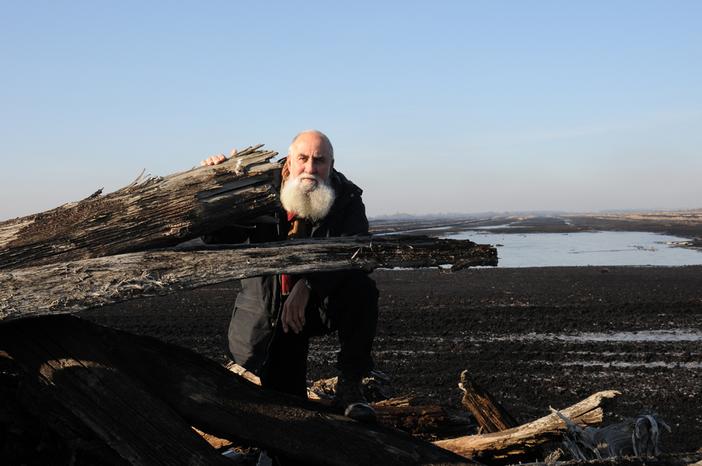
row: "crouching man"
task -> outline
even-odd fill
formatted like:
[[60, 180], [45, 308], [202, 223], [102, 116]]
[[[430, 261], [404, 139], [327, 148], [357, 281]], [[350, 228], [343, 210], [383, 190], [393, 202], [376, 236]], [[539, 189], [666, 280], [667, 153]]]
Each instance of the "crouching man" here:
[[[362, 395], [360, 382], [362, 377], [373, 368], [371, 352], [376, 329], [378, 310], [378, 294], [374, 281], [361, 271], [341, 271], [293, 275], [283, 274], [242, 280], [242, 290], [237, 297], [228, 332], [229, 349], [234, 361], [259, 376], [264, 387], [300, 396], [306, 397], [307, 360], [310, 337], [337, 332], [340, 346], [337, 356], [338, 381], [334, 403], [348, 416], [361, 421], [374, 421], [375, 414]], [[288, 155], [281, 167], [282, 183], [280, 198], [283, 209], [272, 216], [257, 219], [255, 224], [222, 230], [204, 238], [209, 243], [264, 242], [300, 238], [316, 238], [368, 234], [368, 224], [361, 196], [362, 190], [333, 168], [334, 160], [333, 148], [327, 136], [318, 131], [310, 130], [297, 135], [290, 146]], [[219, 155], [203, 160], [202, 165], [213, 165], [225, 161], [225, 156]]]

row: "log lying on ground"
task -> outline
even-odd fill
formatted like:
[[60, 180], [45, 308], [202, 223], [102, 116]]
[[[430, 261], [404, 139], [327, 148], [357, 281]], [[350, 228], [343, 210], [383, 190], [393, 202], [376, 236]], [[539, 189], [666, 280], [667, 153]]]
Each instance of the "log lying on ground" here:
[[[455, 436], [466, 432], [475, 426], [467, 413], [451, 410], [436, 404], [431, 405], [420, 403], [412, 396], [404, 396], [380, 400], [371, 403], [377, 414], [378, 423], [383, 426], [395, 428], [411, 434], [416, 437], [426, 440], [430, 440]], [[322, 404], [331, 405], [331, 398], [335, 392], [337, 377], [315, 381], [308, 389], [308, 398]], [[224, 367], [258, 386], [261, 382], [259, 377], [234, 362], [230, 362]], [[367, 377], [363, 382], [363, 390], [367, 400], [374, 400], [367, 392], [371, 391], [376, 392], [377, 388], [368, 385]], [[206, 438], [213, 445], [217, 445], [217, 439]], [[322, 389], [321, 398], [319, 392]]]
[[275, 208], [278, 204], [278, 193], [280, 164], [268, 162], [277, 152], [259, 150], [261, 145], [246, 149], [222, 164], [211, 167], [201, 167], [164, 177], [139, 179], [122, 189], [103, 196], [100, 191], [81, 201], [64, 205], [49, 211], [0, 223], [0, 270], [110, 255], [159, 247], [168, 247], [217, 229], [228, 223], [250, 219]]
[[[79, 466], [84, 465], [125, 466], [129, 464], [74, 415], [70, 409], [48, 396], [45, 387], [35, 383], [31, 383], [16, 362], [5, 352], [0, 349], [0, 464], [7, 465], [66, 465]], [[3, 408], [10, 406], [10, 412], [3, 412]]]
[[[468, 436], [434, 442], [438, 446], [467, 457], [482, 458], [493, 458], [512, 454], [519, 455], [535, 447], [560, 436], [567, 430], [566, 423], [556, 414], [554, 413], [534, 421], [506, 430], [494, 433]], [[582, 401], [560, 411], [564, 415], [580, 425], [589, 425], [601, 423], [603, 418], [602, 404], [604, 400], [611, 399], [621, 393], [617, 391], [609, 390], [596, 393]]]
[[133, 464], [227, 464], [190, 426], [223, 438], [235, 439], [279, 453], [307, 464], [353, 465], [360, 464], [406, 465], [425, 464], [473, 464], [460, 456], [392, 429], [358, 423], [309, 401], [260, 388], [215, 363], [189, 350], [160, 342], [153, 338], [137, 336], [99, 326], [71, 316], [46, 316], [0, 324], [0, 345], [54, 402], [66, 407], [84, 424], [123, 458]]
[[540, 462], [520, 463], [520, 466], [702, 466], [702, 449], [696, 452], [669, 454], [664, 454], [654, 457], [641, 457], [633, 456], [584, 461], [574, 460], [568, 461]]
[[391, 398], [391, 399], [374, 403], [372, 405], [376, 411], [378, 420], [381, 425], [396, 428], [409, 433], [416, 437], [428, 440], [432, 440], [459, 435], [475, 428], [474, 424], [467, 413], [457, 410], [452, 410], [440, 405], [419, 403], [411, 399]]
[[459, 388], [464, 392], [462, 403], [473, 415], [476, 421], [484, 433], [491, 433], [509, 429], [518, 425], [516, 421], [492, 395], [469, 377], [468, 370], [464, 370], [460, 376]]
[[496, 248], [476, 244], [466, 240], [447, 240], [424, 237], [349, 237], [317, 240], [300, 240], [194, 251], [155, 251], [134, 253], [31, 267], [0, 272], [0, 321], [37, 315], [72, 312], [143, 296], [163, 295], [177, 291], [248, 277], [281, 273], [298, 274], [356, 269], [369, 271], [378, 267], [412, 267], [451, 264], [458, 267], [474, 265], [497, 265]]

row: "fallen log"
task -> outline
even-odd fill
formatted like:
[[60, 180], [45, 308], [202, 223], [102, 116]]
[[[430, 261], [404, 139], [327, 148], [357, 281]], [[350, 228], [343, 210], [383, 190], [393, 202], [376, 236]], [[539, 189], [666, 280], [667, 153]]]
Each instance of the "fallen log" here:
[[[56, 326], [57, 334], [51, 336], [52, 328], [40, 319], [29, 319], [21, 326], [0, 325], [0, 345], [22, 370], [36, 378], [25, 380], [33, 399], [24, 406], [38, 405], [51, 407], [50, 411], [40, 414], [40, 419], [50, 426], [69, 443], [84, 450], [87, 437], [99, 438], [103, 453], [96, 464], [115, 464], [114, 455], [127, 464], [157, 465], [164, 464], [209, 464], [225, 466], [229, 463], [191, 430], [189, 425], [169, 407], [114, 368], [105, 359], [91, 356], [100, 354], [99, 350], [94, 351], [93, 343], [74, 335], [72, 342], [66, 339], [67, 332], [61, 335], [60, 325]], [[92, 346], [78, 347], [86, 343]], [[18, 345], [18, 339], [24, 340]]]
[[702, 466], [702, 450], [697, 452], [666, 454], [662, 454], [654, 457], [638, 456], [629, 456], [583, 461], [576, 460], [548, 462], [538, 462], [520, 463], [520, 466]]
[[[538, 446], [561, 436], [567, 429], [566, 422], [554, 413], [533, 421], [504, 431], [486, 434], [466, 436], [433, 442], [437, 445], [466, 457], [481, 459], [502, 457], [510, 455], [519, 455]], [[603, 418], [602, 402], [620, 394], [620, 392], [612, 390], [598, 392], [560, 412], [579, 425], [589, 425], [601, 423]]]
[[476, 420], [481, 430], [481, 433], [491, 433], [509, 429], [518, 425], [516, 421], [492, 395], [473, 380], [470, 377], [466, 369], [460, 375], [459, 387], [464, 393], [462, 400], [462, 404], [469, 410]]
[[236, 156], [219, 165], [196, 168], [164, 177], [140, 177], [131, 184], [112, 193], [101, 195], [101, 190], [81, 201], [67, 204], [48, 211], [16, 219], [0, 222], [0, 269], [8, 270], [19, 267], [68, 261], [171, 246], [214, 230], [233, 222], [251, 219], [277, 207], [280, 165], [268, 162], [277, 152], [259, 150], [263, 145], [245, 148]]
[[472, 464], [469, 460], [393, 429], [358, 423], [310, 401], [257, 387], [221, 366], [188, 350], [147, 337], [141, 337], [99, 326], [71, 316], [46, 316], [0, 324], [0, 345], [54, 402], [66, 407], [98, 437], [131, 464], [227, 464], [190, 426], [224, 439], [235, 439], [308, 464], [352, 465], [361, 464], [403, 465], [434, 464]]
[[468, 414], [457, 410], [451, 410], [441, 405], [431, 404], [398, 403], [396, 398], [371, 404], [377, 413], [378, 422], [382, 425], [398, 429], [425, 440], [433, 440], [450, 437], [469, 431], [475, 427]]
[[[65, 406], [56, 402], [46, 395], [45, 388], [37, 384], [28, 383], [24, 373], [14, 360], [4, 351], [0, 350], [0, 465], [67, 465], [78, 466], [85, 465], [124, 466], [129, 464], [88, 428]], [[8, 406], [10, 411], [2, 412]]]
[[356, 269], [369, 271], [379, 267], [413, 267], [452, 264], [457, 268], [475, 265], [496, 265], [497, 257], [495, 248], [465, 240], [449, 240], [424, 237], [349, 237], [341, 238], [291, 241], [250, 245], [231, 246], [227, 248], [215, 247], [192, 251], [151, 251], [80, 260], [71, 262], [36, 266], [0, 272], [0, 321], [39, 315], [73, 312], [144, 296], [163, 295], [181, 290], [255, 276], [283, 273], [298, 274]]
[[[374, 397], [381, 391], [372, 377], [363, 379], [362, 388], [364, 395], [376, 412], [377, 420], [380, 425], [398, 429], [425, 440], [432, 440], [454, 436], [466, 432], [475, 426], [467, 413], [449, 409], [441, 405], [420, 403], [412, 396], [393, 397], [380, 400]], [[308, 399], [329, 406], [335, 392], [338, 377], [334, 377], [315, 381], [308, 389]], [[229, 370], [257, 385], [261, 385], [260, 378], [236, 363], [231, 362], [224, 366]], [[216, 440], [205, 437], [211, 444], [215, 445]]]

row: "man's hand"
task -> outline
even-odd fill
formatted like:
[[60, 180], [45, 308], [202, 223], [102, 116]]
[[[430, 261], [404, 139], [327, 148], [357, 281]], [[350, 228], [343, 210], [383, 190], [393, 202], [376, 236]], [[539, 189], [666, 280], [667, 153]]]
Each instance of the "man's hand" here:
[[296, 282], [286, 300], [283, 307], [281, 319], [285, 334], [290, 330], [297, 334], [303, 329], [305, 322], [305, 311], [310, 295], [310, 291], [302, 279]]
[[[214, 155], [207, 158], [201, 161], [200, 164], [202, 166], [211, 166], [216, 165], [222, 163], [228, 159], [224, 154], [217, 154], [219, 155]], [[231, 152], [230, 157], [233, 157], [237, 155], [237, 150], [234, 148]]]

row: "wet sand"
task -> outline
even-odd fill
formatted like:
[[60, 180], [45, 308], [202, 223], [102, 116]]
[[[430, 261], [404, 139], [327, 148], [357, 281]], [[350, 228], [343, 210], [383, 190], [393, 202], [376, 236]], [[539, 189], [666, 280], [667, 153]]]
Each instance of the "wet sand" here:
[[[412, 392], [438, 403], [459, 406], [460, 394], [456, 386], [460, 371], [467, 368], [480, 383], [491, 391], [522, 422], [547, 414], [549, 406], [564, 407], [602, 389], [617, 389], [623, 393], [605, 420], [611, 422], [643, 412], [656, 412], [673, 428], [673, 435], [664, 436], [666, 451], [691, 451], [702, 447], [702, 305], [702, 266], [688, 267], [577, 267], [498, 269], [471, 269], [449, 274], [438, 270], [378, 271], [372, 273], [380, 290], [380, 319], [375, 349], [376, 367], [392, 377], [392, 386], [397, 394]], [[195, 350], [218, 361], [226, 360], [226, 332], [230, 311], [239, 288], [238, 281], [161, 297], [137, 300], [82, 313], [99, 323], [157, 337]], [[333, 364], [336, 348], [334, 337], [314, 340], [310, 356], [310, 379], [335, 375]]]

